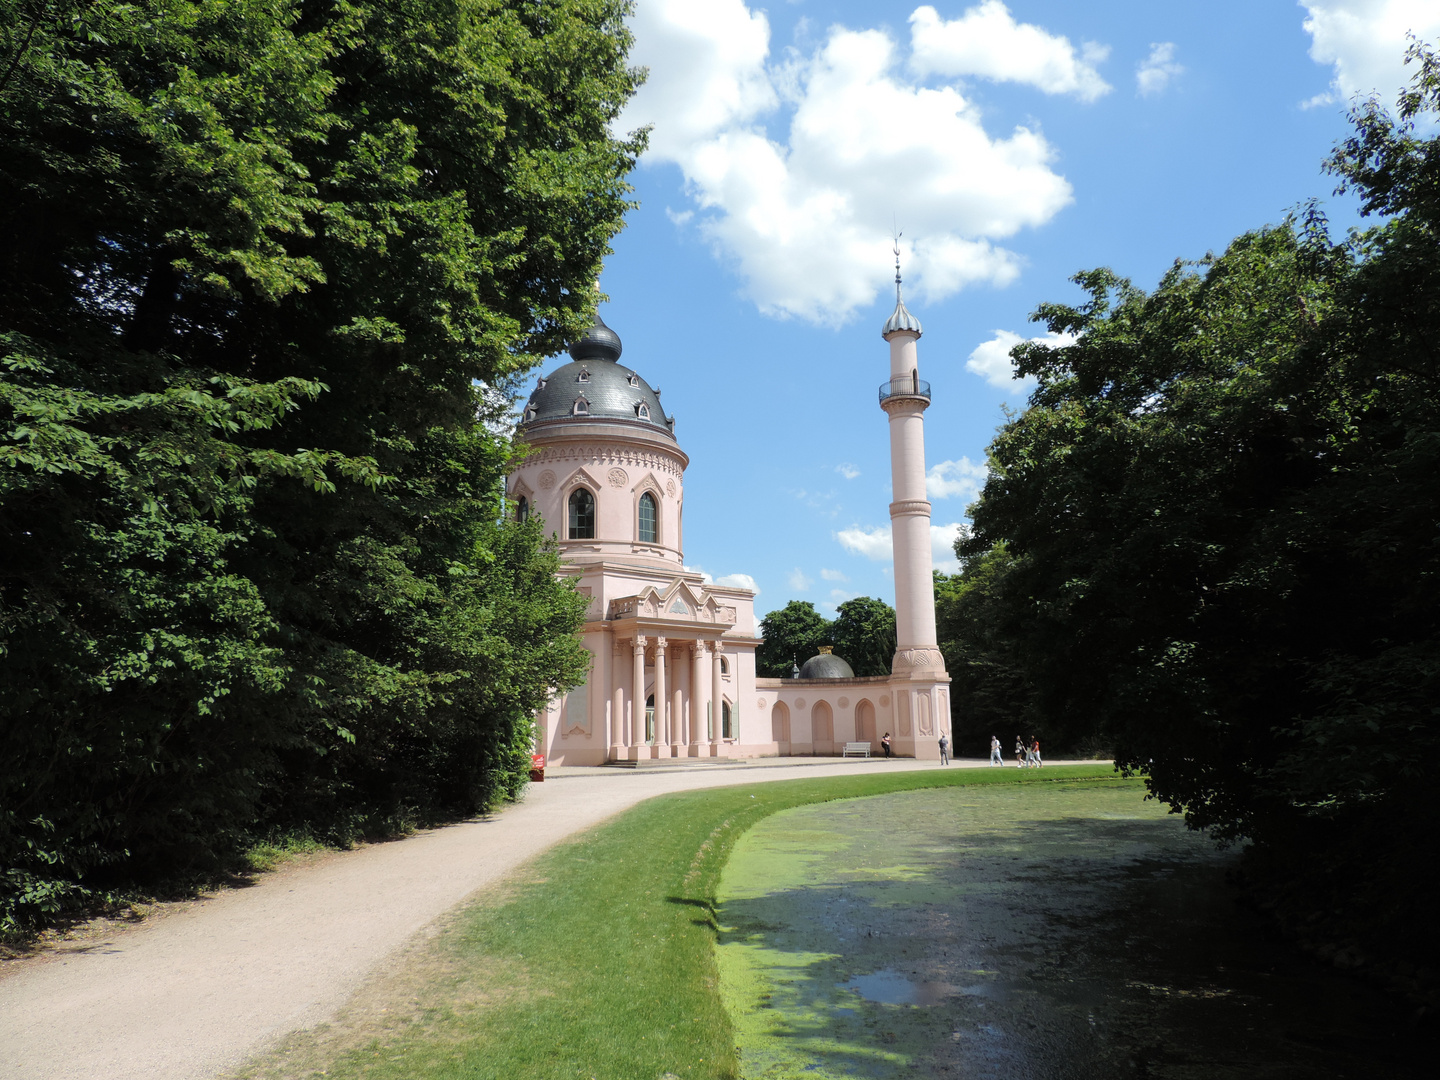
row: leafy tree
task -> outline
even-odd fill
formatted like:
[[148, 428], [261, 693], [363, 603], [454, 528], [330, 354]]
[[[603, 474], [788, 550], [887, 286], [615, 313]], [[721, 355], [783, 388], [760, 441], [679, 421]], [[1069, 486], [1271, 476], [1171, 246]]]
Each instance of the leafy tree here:
[[881, 676], [889, 674], [896, 649], [896, 615], [894, 609], [881, 600], [868, 597], [858, 597], [841, 603], [837, 609], [837, 618], [830, 626], [830, 639], [836, 653], [848, 662], [857, 676]]
[[794, 665], [801, 664], [819, 651], [819, 646], [830, 644], [831, 622], [820, 615], [811, 602], [791, 600], [785, 607], [771, 612], [762, 619], [760, 628], [763, 641], [757, 648], [757, 672], [761, 677], [782, 678], [791, 676]]
[[343, 831], [471, 810], [517, 790], [531, 715], [552, 690], [581, 678], [580, 599], [553, 578], [555, 559], [534, 528], [497, 524], [510, 452], [479, 386], [501, 389], [588, 324], [595, 274], [627, 207], [625, 177], [642, 142], [615, 139], [608, 128], [633, 88], [621, 0], [133, 0], [0, 0], [0, 522], [0, 752], [10, 764], [0, 778], [0, 931], [14, 931], [94, 887], [153, 868], [212, 862], [256, 830], [296, 822]]
[[957, 749], [963, 746], [988, 754], [990, 736], [999, 735], [1004, 743], [1014, 734], [1038, 734], [1048, 742], [1049, 733], [1032, 710], [1033, 692], [1018, 648], [1025, 630], [1006, 601], [1003, 584], [1015, 561], [1003, 541], [978, 555], [961, 557], [961, 571], [955, 575], [935, 574], [937, 634], [951, 679], [952, 732]]
[[1003, 541], [1014, 560], [999, 585], [1000, 600], [1026, 629], [1018, 648], [1041, 714], [1059, 728], [1111, 736], [1122, 766], [1145, 772], [1154, 793], [1224, 839], [1246, 836], [1291, 902], [1349, 914], [1353, 931], [1435, 953], [1436, 937], [1409, 867], [1428, 856], [1440, 827], [1428, 777], [1440, 740], [1434, 704], [1440, 679], [1440, 488], [1440, 366], [1434, 346], [1440, 324], [1440, 139], [1418, 135], [1416, 120], [1440, 113], [1440, 62], [1418, 43], [1409, 53], [1419, 72], [1394, 119], [1372, 100], [1354, 111], [1355, 132], [1327, 165], [1384, 223], [1335, 245], [1317, 213], [1238, 238], [1220, 257], [1174, 268], [1150, 295], [1103, 269], [1077, 276], [1090, 299], [1078, 307], [1042, 305], [1037, 318], [1078, 340], [1064, 349], [1025, 344], [1014, 352], [1019, 370], [1040, 380], [1029, 409], [1006, 425], [991, 448], [993, 472], [974, 511], [975, 532], [962, 550], [977, 558]]

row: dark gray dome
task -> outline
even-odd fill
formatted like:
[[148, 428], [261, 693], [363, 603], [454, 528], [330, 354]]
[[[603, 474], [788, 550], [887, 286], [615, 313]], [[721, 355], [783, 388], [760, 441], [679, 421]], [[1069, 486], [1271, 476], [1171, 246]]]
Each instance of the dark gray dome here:
[[848, 663], [841, 658], [830, 653], [822, 653], [809, 659], [801, 666], [799, 678], [806, 679], [837, 678], [855, 678], [854, 672]]
[[673, 421], [665, 415], [659, 396], [636, 372], [617, 363], [621, 348], [620, 337], [597, 317], [596, 325], [570, 347], [571, 361], [540, 379], [523, 409], [521, 427], [556, 421], [585, 421], [628, 422], [673, 436]]

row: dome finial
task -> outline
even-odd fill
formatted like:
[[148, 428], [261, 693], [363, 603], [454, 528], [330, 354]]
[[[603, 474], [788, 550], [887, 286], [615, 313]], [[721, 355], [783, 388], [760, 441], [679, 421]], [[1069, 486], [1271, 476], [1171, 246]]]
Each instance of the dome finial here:
[[900, 260], [900, 249], [898, 243], [901, 234], [898, 231], [893, 234], [893, 250], [895, 258], [895, 264], [896, 272], [895, 277], [897, 304], [902, 303], [901, 294], [902, 278]]
[[893, 248], [895, 260], [896, 307], [882, 330], [882, 337], [887, 338], [893, 333], [904, 331], [914, 333], [917, 338], [922, 335], [921, 323], [910, 313], [903, 303], [899, 240], [903, 233], [896, 231], [893, 235]]

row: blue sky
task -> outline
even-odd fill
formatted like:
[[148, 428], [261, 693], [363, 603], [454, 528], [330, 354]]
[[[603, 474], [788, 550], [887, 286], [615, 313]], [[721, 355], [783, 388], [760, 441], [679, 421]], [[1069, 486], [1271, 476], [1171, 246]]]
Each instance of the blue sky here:
[[1007, 379], [1007, 344], [1044, 332], [1027, 318], [1039, 302], [1077, 298], [1072, 273], [1104, 264], [1149, 289], [1176, 258], [1194, 259], [1318, 196], [1338, 231], [1357, 223], [1353, 201], [1336, 196], [1320, 164], [1348, 129], [1344, 111], [1353, 94], [1377, 91], [1390, 103], [1404, 80], [1404, 32], [1440, 39], [1440, 3], [1396, 0], [1071, 4], [1030, 0], [936, 3], [773, 2], [768, 8], [732, 0], [637, 0], [635, 62], [650, 67], [650, 81], [621, 119], [625, 127], [653, 124], [652, 148], [633, 177], [638, 201], [602, 277], [604, 319], [623, 337], [625, 358], [661, 390], [691, 464], [686, 476], [685, 561], [720, 580], [754, 584], [758, 614], [803, 598], [826, 610], [851, 595], [893, 596], [888, 540], [888, 432], [875, 390], [887, 374], [887, 349], [878, 332], [893, 304], [891, 222], [903, 232], [907, 305], [922, 320], [921, 373], [935, 387], [925, 435], [939, 560], [984, 474], [984, 452], [1007, 407], [1023, 407], [1027, 389]]

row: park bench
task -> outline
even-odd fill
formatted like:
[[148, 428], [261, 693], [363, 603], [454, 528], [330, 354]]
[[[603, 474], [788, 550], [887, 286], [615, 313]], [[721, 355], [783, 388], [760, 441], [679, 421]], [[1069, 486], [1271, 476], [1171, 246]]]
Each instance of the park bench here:
[[847, 742], [844, 747], [842, 756], [863, 756], [867, 758], [871, 755], [871, 745], [867, 742]]

